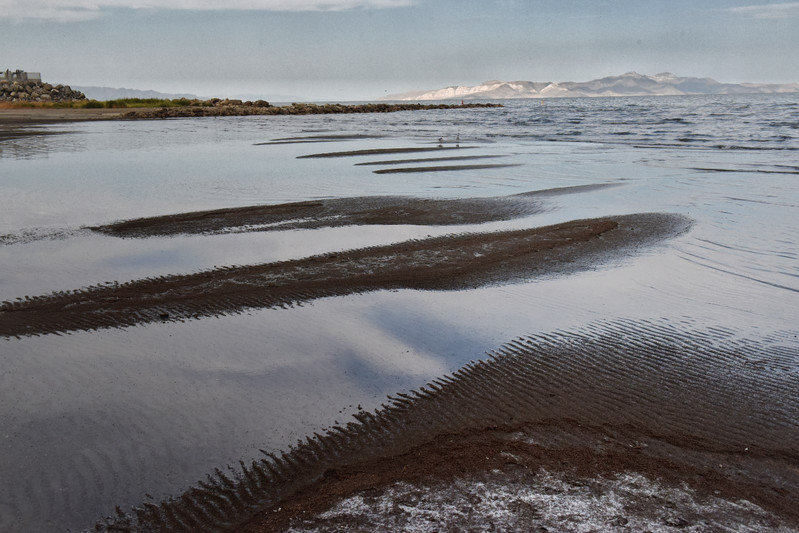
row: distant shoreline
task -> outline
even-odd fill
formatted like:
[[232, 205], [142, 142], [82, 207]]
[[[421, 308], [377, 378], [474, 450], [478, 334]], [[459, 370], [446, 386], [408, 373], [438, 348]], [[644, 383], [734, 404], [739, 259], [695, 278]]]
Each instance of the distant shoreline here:
[[286, 106], [274, 106], [262, 107], [242, 105], [232, 105], [208, 107], [197, 107], [193, 106], [148, 108], [69, 108], [43, 107], [14, 107], [0, 108], [0, 125], [15, 125], [20, 126], [32, 124], [105, 120], [130, 120], [230, 116], [283, 115], [338, 114], [373, 113], [426, 110], [490, 108], [503, 107], [500, 103], [468, 103], [460, 105], [444, 104], [420, 104], [416, 103], [398, 104], [374, 103], [349, 105], [345, 104], [320, 104], [296, 103]]

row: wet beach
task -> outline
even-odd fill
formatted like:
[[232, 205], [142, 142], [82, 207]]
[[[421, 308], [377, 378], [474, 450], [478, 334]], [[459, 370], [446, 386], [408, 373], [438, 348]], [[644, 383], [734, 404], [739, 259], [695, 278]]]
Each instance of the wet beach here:
[[450, 109], [373, 115], [225, 117], [35, 124], [36, 135], [0, 134], [0, 166], [4, 175], [0, 225], [0, 333], [3, 441], [0, 488], [0, 530], [55, 531], [83, 529], [193, 531], [305, 531], [480, 527], [676, 531], [708, 528], [793, 531], [799, 529], [799, 400], [795, 385], [799, 363], [796, 217], [799, 195], [791, 160], [799, 146], [791, 127], [799, 117], [789, 97], [572, 99], [541, 106], [519, 101], [494, 109]]

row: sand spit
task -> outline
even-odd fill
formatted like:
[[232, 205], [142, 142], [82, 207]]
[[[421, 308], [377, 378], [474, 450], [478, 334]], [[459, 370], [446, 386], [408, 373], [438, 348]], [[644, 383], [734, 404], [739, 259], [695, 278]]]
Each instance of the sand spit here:
[[403, 147], [375, 149], [369, 149], [320, 153], [298, 156], [298, 159], [317, 158], [331, 158], [346, 157], [369, 156], [391, 154], [414, 153], [457, 150], [462, 150], [476, 148], [476, 146], [463, 147], [457, 146], [434, 146], [432, 147]]
[[497, 530], [567, 530], [588, 524], [601, 531], [797, 531], [799, 524], [799, 427], [794, 416], [799, 407], [795, 389], [796, 332], [775, 332], [758, 339], [741, 338], [727, 328], [695, 329], [689, 321], [596, 322], [576, 331], [559, 331], [516, 339], [480, 360], [409, 393], [399, 393], [374, 412], [358, 412], [353, 422], [310, 436], [282, 454], [271, 454], [234, 470], [217, 474], [176, 498], [109, 521], [102, 527], [110, 531], [239, 531], [248, 533], [293, 530], [344, 531], [398, 530], [414, 523], [422, 530], [483, 529], [493, 524]]
[[185, 275], [173, 275], [118, 284], [114, 283], [0, 303], [0, 336], [14, 337], [128, 326], [151, 322], [206, 317], [258, 308], [275, 308], [326, 297], [389, 289], [419, 289], [444, 290], [468, 288], [579, 271], [688, 230], [690, 222], [681, 216], [666, 214], [639, 214], [607, 218], [575, 221], [546, 227], [493, 233], [461, 234], [328, 254], [283, 262], [222, 268]]
[[[138, 238], [184, 234], [207, 234], [256, 231], [274, 231], [294, 229], [310, 229], [356, 225], [436, 225], [440, 226], [474, 224], [515, 219], [543, 212], [547, 207], [535, 198], [592, 191], [617, 185], [610, 183], [567, 187], [527, 192], [501, 197], [454, 199], [431, 199], [397, 196], [356, 197], [260, 206], [253, 206], [184, 213], [128, 220], [87, 228], [104, 234], [126, 238]], [[11, 235], [5, 238], [11, 242]], [[0, 245], [4, 241], [0, 235]]]
[[450, 157], [428, 158], [394, 160], [372, 161], [357, 163], [354, 166], [367, 166], [390, 165], [398, 165], [415, 163], [438, 162], [472, 160], [507, 157], [504, 155], [477, 155], [473, 156], [456, 156]]
[[522, 166], [518, 164], [470, 164], [466, 165], [447, 165], [420, 167], [406, 167], [383, 169], [372, 171], [376, 174], [416, 173], [441, 172], [494, 169]]
[[740, 169], [718, 168], [697, 167], [693, 167], [690, 169], [704, 172], [731, 173], [746, 173], [769, 174], [784, 174], [795, 175], [799, 174], [799, 167], [792, 170], [777, 170], [755, 169]]
[[545, 209], [542, 203], [535, 200], [535, 190], [524, 196], [518, 195], [500, 197], [453, 199], [431, 199], [397, 196], [356, 197], [259, 206], [253, 206], [185, 213], [129, 220], [88, 228], [95, 231], [119, 237], [140, 237], [220, 233], [235, 231], [269, 231], [295, 229], [307, 229], [369, 224], [376, 225], [442, 225], [475, 224], [494, 221], [509, 220], [539, 213]]
[[276, 138], [266, 142], [254, 143], [255, 146], [292, 144], [312, 143], [327, 142], [333, 142], [353, 140], [376, 139], [385, 137], [381, 135], [357, 134], [333, 134], [329, 135], [315, 135], [292, 137]]
[[436, 200], [401, 196], [358, 197], [258, 206], [250, 206], [166, 215], [126, 220], [104, 225], [69, 229], [35, 228], [12, 234], [0, 234], [0, 246], [22, 244], [43, 240], [64, 239], [90, 230], [108, 235], [125, 238], [166, 237], [182, 234], [216, 234], [325, 228], [367, 224], [376, 225], [436, 225], [441, 226], [471, 224], [515, 219], [540, 213], [549, 209], [538, 198], [585, 192], [623, 185], [620, 183], [604, 183], [540, 190], [499, 197]]

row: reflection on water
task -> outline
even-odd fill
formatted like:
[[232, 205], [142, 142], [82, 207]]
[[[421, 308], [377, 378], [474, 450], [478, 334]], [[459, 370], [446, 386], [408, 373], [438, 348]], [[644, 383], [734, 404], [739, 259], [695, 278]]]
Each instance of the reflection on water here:
[[[265, 117], [71, 124], [69, 133], [0, 143], [0, 235], [52, 235], [50, 239], [0, 245], [0, 301], [102, 283], [284, 259], [462, 231], [513, 229], [606, 215], [651, 211], [681, 212], [697, 221], [692, 232], [642, 255], [575, 276], [461, 292], [397, 291], [319, 300], [297, 308], [259, 311], [183, 323], [0, 341], [0, 530], [49, 531], [85, 527], [117, 505], [128, 506], [183, 490], [217, 467], [257, 457], [258, 449], [279, 450], [314, 432], [347, 421], [357, 410], [378, 408], [388, 394], [417, 387], [522, 335], [577, 328], [599, 320], [690, 320], [696, 328], [725, 328], [755, 340], [777, 330], [796, 331], [798, 285], [799, 182], [793, 174], [757, 172], [795, 167], [797, 111], [778, 98], [740, 97], [549, 102], [544, 106], [510, 102], [504, 110], [355, 116]], [[549, 198], [547, 212], [514, 221], [462, 227], [352, 227], [281, 232], [130, 240], [94, 235], [79, 228], [122, 219], [179, 212], [334, 197], [395, 194], [434, 197], [498, 196], [548, 188], [610, 182], [623, 186]], [[296, 159], [323, 150], [312, 143], [254, 146], [274, 138], [318, 134], [386, 134], [388, 138], [361, 138], [335, 143], [344, 150], [427, 145], [443, 135], [476, 145], [469, 155], [500, 155], [516, 167], [395, 176], [376, 176], [368, 158]], [[707, 172], [707, 167], [737, 172]]]

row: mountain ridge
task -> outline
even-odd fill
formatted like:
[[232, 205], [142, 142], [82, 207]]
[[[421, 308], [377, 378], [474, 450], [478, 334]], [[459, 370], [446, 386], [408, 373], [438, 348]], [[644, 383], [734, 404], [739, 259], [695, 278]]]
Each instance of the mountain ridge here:
[[173, 99], [186, 98], [190, 99], [199, 98], [195, 95], [187, 93], [164, 93], [152, 90], [145, 90], [126, 88], [118, 88], [95, 86], [87, 86], [81, 87], [73, 86], [73, 89], [83, 92], [87, 98], [100, 101], [104, 101], [128, 98], [140, 98], [147, 99], [151, 98], [160, 99]]
[[384, 96], [380, 100], [419, 101], [459, 99], [467, 100], [478, 99], [580, 97], [651, 96], [720, 94], [766, 94], [799, 92], [799, 84], [727, 83], [718, 82], [712, 78], [681, 77], [669, 72], [664, 72], [650, 76], [631, 71], [618, 76], [608, 76], [584, 82], [556, 82], [510, 81], [490, 80], [474, 86], [453, 86], [427, 91], [414, 91]]

